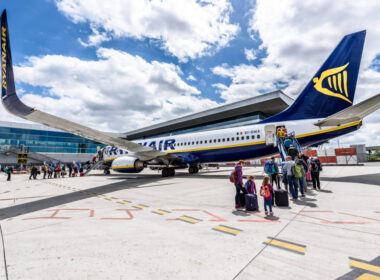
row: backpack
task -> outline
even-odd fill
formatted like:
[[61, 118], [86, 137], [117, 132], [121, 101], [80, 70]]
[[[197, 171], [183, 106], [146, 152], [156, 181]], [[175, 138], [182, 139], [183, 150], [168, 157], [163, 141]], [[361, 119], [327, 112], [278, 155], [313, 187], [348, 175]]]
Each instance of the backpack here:
[[274, 164], [272, 160], [269, 160], [265, 162], [264, 167], [264, 172], [267, 174], [271, 175], [276, 173], [275, 170]]
[[9, 172], [9, 171], [8, 167], [5, 167], [4, 171], [7, 175]]
[[264, 185], [266, 186], [261, 186], [260, 191], [260, 195], [264, 197], [266, 200], [271, 195], [268, 185]]
[[319, 167], [317, 162], [316, 161], [312, 161], [311, 164], [311, 171], [314, 172], [318, 172], [319, 171]]
[[296, 163], [294, 169], [295, 173], [296, 174], [294, 174], [296, 178], [301, 178], [302, 176], [302, 174], [301, 165], [297, 164]]
[[231, 171], [229, 178], [230, 182], [233, 183], [237, 182], [238, 178], [237, 177], [237, 173], [235, 168], [233, 171]]

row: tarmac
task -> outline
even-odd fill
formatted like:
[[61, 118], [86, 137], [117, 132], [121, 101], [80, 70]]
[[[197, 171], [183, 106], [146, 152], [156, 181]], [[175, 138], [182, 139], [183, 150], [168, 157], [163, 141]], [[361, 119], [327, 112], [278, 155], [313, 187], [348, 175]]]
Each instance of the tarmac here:
[[[0, 175], [0, 222], [1, 228], [0, 279], [199, 279], [380, 279], [380, 164], [366, 164], [362, 166], [325, 166], [321, 175], [322, 191], [309, 190], [306, 197], [290, 203], [289, 207], [274, 207], [274, 216], [269, 218], [264, 215], [263, 200], [259, 197], [260, 212], [235, 211], [234, 206], [235, 187], [228, 179], [232, 167], [219, 169], [203, 170], [197, 174], [189, 174], [185, 171], [177, 171], [175, 178], [162, 178], [157, 171], [146, 170], [138, 174], [113, 174], [106, 176], [92, 172], [86, 177], [29, 180], [27, 175], [14, 175], [11, 182], [6, 182], [6, 175]], [[244, 175], [255, 175], [257, 187], [261, 185], [263, 171], [261, 167], [243, 167]]]

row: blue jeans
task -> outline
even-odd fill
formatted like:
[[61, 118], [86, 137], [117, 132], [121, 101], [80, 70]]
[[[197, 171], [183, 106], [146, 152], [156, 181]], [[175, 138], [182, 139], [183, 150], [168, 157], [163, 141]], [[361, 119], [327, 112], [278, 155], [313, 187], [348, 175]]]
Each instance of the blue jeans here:
[[299, 184], [300, 188], [301, 194], [304, 195], [304, 177], [300, 177], [302, 178], [296, 178], [296, 182]]
[[264, 208], [266, 212], [267, 210], [267, 206], [269, 206], [269, 211], [272, 212], [272, 200], [270, 199], [271, 200], [267, 199], [264, 199]]
[[298, 199], [298, 187], [296, 178], [293, 177], [288, 175], [287, 177], [290, 191], [292, 195], [293, 200], [294, 199]]

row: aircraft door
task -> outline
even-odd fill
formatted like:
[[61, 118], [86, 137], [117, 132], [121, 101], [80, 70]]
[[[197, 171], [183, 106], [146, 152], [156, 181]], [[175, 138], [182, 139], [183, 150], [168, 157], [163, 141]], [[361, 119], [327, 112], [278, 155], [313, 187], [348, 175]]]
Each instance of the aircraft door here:
[[265, 137], [266, 145], [275, 145], [275, 125], [266, 125], [264, 129], [265, 131]]

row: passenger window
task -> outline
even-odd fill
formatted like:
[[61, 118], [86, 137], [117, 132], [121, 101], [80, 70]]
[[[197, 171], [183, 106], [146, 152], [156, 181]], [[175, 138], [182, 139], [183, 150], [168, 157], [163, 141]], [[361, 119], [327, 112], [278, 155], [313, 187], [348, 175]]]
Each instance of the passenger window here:
[[235, 141], [235, 138], [233, 137], [232, 136], [231, 141]]
[[188, 145], [190, 145], [190, 142], [188, 142]]
[[223, 137], [222, 142], [225, 142], [225, 138], [224, 139]]
[[250, 136], [246, 136], [246, 139], [249, 140]]
[[205, 144], [207, 144], [207, 140], [205, 140]]
[[252, 135], [252, 139], [255, 139], [255, 135]]
[[243, 137], [242, 135], [241, 140], [244, 140], [244, 136]]
[[214, 143], [216, 143], [216, 139], [214, 139]]
[[204, 143], [202, 142], [204, 141], [200, 141], [200, 144]]
[[260, 139], [260, 135], [257, 135], [257, 139]]
[[196, 141], [196, 145], [197, 144], [200, 142]]
[[230, 141], [230, 138], [227, 138], [227, 141]]
[[236, 140], [239, 140], [239, 137], [236, 137]]

